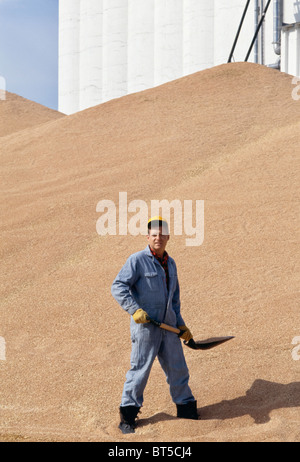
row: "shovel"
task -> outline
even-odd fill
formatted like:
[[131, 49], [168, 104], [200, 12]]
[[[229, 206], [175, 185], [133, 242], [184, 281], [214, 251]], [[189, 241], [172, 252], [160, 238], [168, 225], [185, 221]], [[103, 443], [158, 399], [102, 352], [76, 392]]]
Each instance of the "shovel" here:
[[[205, 340], [195, 341], [191, 338], [188, 342], [184, 341], [183, 343], [190, 348], [196, 350], [207, 350], [215, 347], [229, 340], [235, 338], [232, 336], [228, 336], [224, 337], [218, 337], [210, 338]], [[185, 331], [179, 329], [160, 322], [154, 320], [148, 316], [147, 317], [148, 321], [154, 325], [168, 331], [175, 333], [180, 337]]]

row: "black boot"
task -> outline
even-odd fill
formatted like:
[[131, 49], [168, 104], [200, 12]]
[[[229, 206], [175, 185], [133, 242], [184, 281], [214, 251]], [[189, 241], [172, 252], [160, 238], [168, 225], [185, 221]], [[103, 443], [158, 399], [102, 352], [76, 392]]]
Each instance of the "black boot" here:
[[177, 404], [177, 417], [180, 418], [191, 419], [196, 420], [200, 419], [197, 413], [197, 401], [189, 401], [188, 403], [184, 404]]
[[140, 407], [132, 406], [120, 406], [120, 416], [121, 422], [120, 420], [119, 428], [122, 432], [123, 434], [134, 433], [137, 424], [136, 423], [136, 418], [138, 413], [140, 409]]

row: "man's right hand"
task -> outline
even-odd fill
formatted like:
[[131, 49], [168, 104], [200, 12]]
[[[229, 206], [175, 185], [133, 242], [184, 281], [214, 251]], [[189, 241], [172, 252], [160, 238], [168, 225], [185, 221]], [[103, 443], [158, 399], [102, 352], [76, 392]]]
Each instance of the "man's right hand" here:
[[147, 318], [148, 314], [142, 309], [139, 309], [132, 315], [135, 322], [139, 324], [140, 323], [146, 323], [150, 321]]

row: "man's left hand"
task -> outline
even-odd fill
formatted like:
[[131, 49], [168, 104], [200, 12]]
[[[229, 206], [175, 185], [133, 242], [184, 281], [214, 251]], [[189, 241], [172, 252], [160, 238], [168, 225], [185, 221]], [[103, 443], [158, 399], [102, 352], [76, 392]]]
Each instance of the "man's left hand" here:
[[179, 329], [183, 331], [185, 331], [180, 335], [180, 339], [181, 338], [187, 342], [194, 337], [193, 336], [191, 333], [191, 332], [187, 326], [183, 325], [184, 326], [178, 326]]

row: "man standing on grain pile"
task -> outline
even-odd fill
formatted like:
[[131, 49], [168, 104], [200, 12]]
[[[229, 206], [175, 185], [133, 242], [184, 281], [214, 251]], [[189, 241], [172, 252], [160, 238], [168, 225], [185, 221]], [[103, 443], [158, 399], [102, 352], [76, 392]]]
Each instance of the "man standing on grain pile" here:
[[123, 309], [131, 315], [131, 339], [132, 343], [131, 360], [131, 367], [126, 376], [120, 407], [120, 422], [119, 427], [123, 433], [135, 433], [137, 415], [143, 403], [143, 394], [154, 359], [158, 357], [159, 362], [166, 375], [170, 390], [171, 397], [177, 408], [177, 417], [198, 420], [197, 403], [188, 385], [189, 374], [182, 347], [179, 337], [173, 333], [158, 328], [149, 322], [148, 316], [159, 322], [164, 322], [185, 332], [180, 337], [187, 342], [193, 337], [190, 330], [186, 327], [180, 312], [180, 296], [176, 265], [174, 260], [167, 253], [165, 249], [170, 236], [167, 222], [161, 217], [152, 217], [148, 223], [148, 245], [145, 249], [130, 256], [113, 282], [111, 290], [113, 296]]

